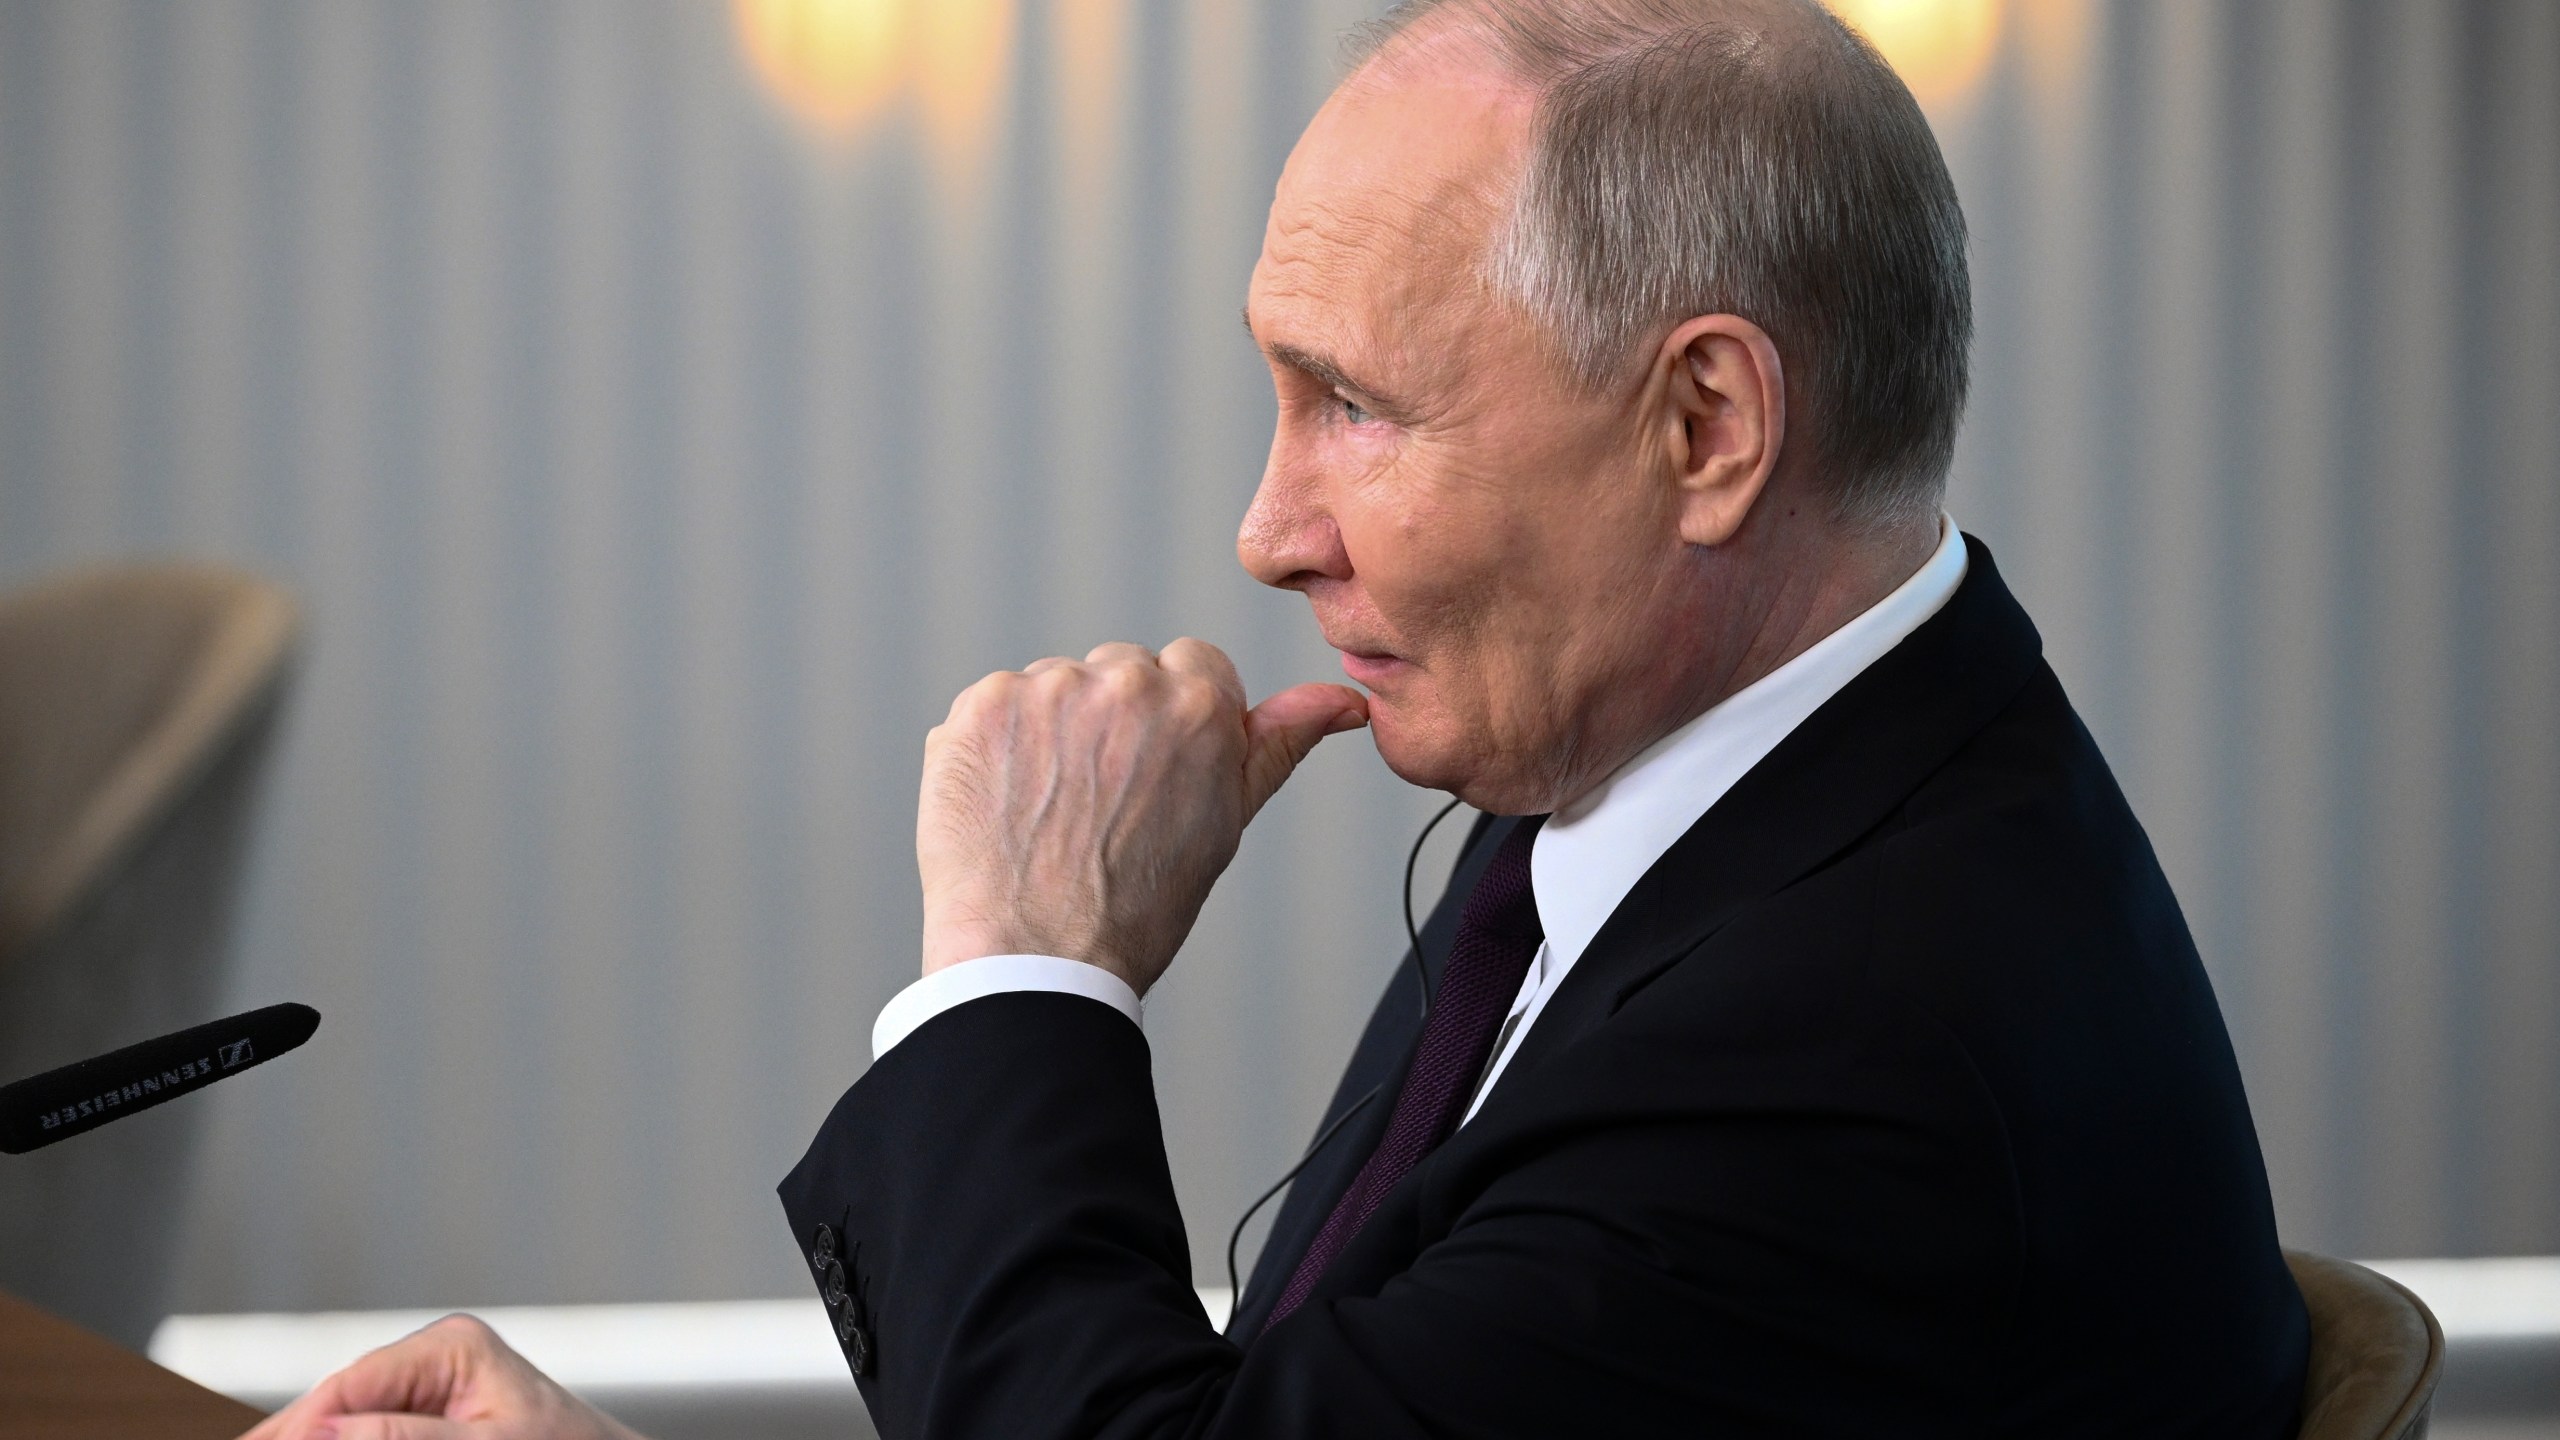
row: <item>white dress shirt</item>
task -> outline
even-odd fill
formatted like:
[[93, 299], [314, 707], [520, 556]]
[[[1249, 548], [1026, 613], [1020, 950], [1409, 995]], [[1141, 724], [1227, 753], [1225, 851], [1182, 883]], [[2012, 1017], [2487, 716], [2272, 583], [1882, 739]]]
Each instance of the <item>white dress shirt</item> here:
[[[1498, 1036], [1495, 1051], [1466, 1116], [1472, 1118], [1558, 987], [1622, 900], [1653, 864], [1753, 767], [1820, 706], [1937, 612], [1956, 591], [1967, 569], [1965, 545], [1954, 523], [1941, 517], [1941, 543], [1920, 569], [1882, 600], [1768, 675], [1737, 692], [1641, 752], [1596, 789], [1549, 819], [1532, 842], [1532, 887], [1546, 935]], [[1140, 999], [1122, 979], [1092, 964], [1050, 956], [998, 954], [949, 966], [906, 987], [883, 1008], [872, 1033], [875, 1060], [929, 1019], [966, 1001], [997, 993], [1041, 989], [1082, 995], [1114, 1006], [1136, 1023]]]

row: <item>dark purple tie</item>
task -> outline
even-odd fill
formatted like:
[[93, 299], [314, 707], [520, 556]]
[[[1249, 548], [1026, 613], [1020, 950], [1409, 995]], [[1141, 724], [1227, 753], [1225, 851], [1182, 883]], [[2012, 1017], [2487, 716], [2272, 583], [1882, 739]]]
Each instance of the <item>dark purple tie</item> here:
[[1376, 1210], [1387, 1193], [1456, 1128], [1500, 1026], [1544, 938], [1531, 881], [1531, 850], [1544, 816], [1536, 816], [1516, 826], [1492, 858], [1469, 895], [1416, 1052], [1379, 1145], [1337, 1203], [1291, 1275], [1264, 1327], [1278, 1324], [1304, 1302], [1327, 1267]]

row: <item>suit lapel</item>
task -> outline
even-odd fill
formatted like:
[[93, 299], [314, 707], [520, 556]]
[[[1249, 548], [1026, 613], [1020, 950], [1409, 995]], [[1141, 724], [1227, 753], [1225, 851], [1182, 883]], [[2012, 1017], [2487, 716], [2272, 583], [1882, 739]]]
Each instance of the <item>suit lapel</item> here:
[[[1610, 917], [1530, 1030], [1472, 1129], [1479, 1126], [1551, 1056], [1585, 1034], [1743, 909], [1835, 858], [1888, 817], [1921, 782], [2011, 701], [2041, 665], [2041, 638], [1999, 578], [1987, 548], [1970, 538], [1967, 578], [1940, 611], [1823, 705], [1756, 766], [1652, 866]], [[1379, 1139], [1422, 1028], [1408, 969], [1398, 970], [1325, 1116], [1327, 1125], [1375, 1085], [1378, 1097], [1331, 1138], [1293, 1184], [1228, 1331], [1246, 1341], [1259, 1331], [1277, 1291]], [[1517, 818], [1482, 823], [1421, 935], [1426, 972], [1436, 986], [1466, 896]]]
[[1595, 937], [1522, 1043], [1487, 1109], [1504, 1089], [1530, 1083], [1539, 1064], [1610, 1016], [1631, 996], [1748, 906], [1825, 864], [1887, 818], [1918, 785], [2013, 699], [2041, 664], [2041, 638], [2001, 581], [1987, 549], [1970, 537], [1966, 579], [1939, 612], [1830, 699], [1753, 768], [1652, 866]]

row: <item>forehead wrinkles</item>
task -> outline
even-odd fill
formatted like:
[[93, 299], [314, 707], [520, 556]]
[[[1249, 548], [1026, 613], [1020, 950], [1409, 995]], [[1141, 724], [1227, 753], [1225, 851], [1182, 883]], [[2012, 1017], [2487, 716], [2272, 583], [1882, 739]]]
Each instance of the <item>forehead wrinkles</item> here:
[[1281, 293], [1320, 297], [1357, 275], [1373, 252], [1393, 237], [1391, 229], [1366, 205], [1337, 206], [1309, 196], [1292, 201], [1285, 195], [1270, 217], [1264, 249], [1270, 281]]
[[1274, 208], [1264, 250], [1262, 297], [1286, 310], [1268, 317], [1356, 349], [1360, 360], [1409, 375], [1449, 361], [1451, 329], [1481, 311], [1490, 293], [1484, 272], [1496, 208], [1479, 176], [1439, 175], [1418, 184], [1402, 181], [1336, 187], [1333, 194], [1287, 196]]

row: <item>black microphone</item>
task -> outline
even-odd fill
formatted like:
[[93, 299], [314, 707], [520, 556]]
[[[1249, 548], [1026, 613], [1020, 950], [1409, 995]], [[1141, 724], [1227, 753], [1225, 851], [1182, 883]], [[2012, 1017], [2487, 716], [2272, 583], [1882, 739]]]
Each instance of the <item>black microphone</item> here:
[[299, 1047], [316, 1031], [321, 1015], [303, 1004], [283, 1003], [200, 1025], [56, 1069], [0, 1087], [0, 1152], [19, 1155], [85, 1132], [127, 1114], [159, 1105]]

